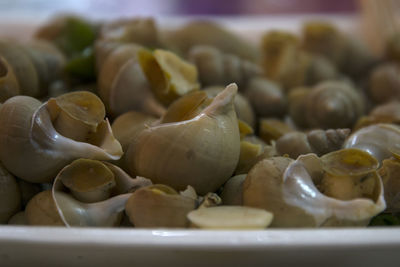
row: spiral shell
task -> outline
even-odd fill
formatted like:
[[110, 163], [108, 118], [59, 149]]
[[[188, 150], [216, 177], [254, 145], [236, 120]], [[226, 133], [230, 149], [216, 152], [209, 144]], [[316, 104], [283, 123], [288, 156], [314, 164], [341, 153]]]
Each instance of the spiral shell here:
[[[249, 125], [250, 126], [254, 128], [256, 123], [256, 118], [251, 104], [247, 98], [239, 92], [238, 92], [234, 100], [234, 105], [237, 116], [237, 118], [243, 121]], [[212, 87], [207, 87], [202, 89], [202, 91], [206, 92], [209, 97], [214, 97], [223, 91], [224, 87], [220, 86], [210, 86]]]
[[362, 128], [354, 132], [348, 137], [343, 146], [343, 147], [348, 148], [357, 148], [365, 151], [369, 153], [381, 162], [385, 159], [392, 157], [392, 152], [399, 151], [400, 149], [400, 129], [397, 125], [380, 123], [381, 124], [376, 124]]
[[103, 63], [99, 66], [98, 91], [99, 95], [104, 102], [108, 112], [114, 117], [131, 110], [142, 112], [159, 117], [163, 114], [165, 110], [162, 106], [155, 98], [151, 90], [151, 87], [139, 63], [138, 55], [139, 51], [144, 50], [141, 46], [134, 44], [121, 44], [113, 46], [109, 43], [103, 42], [97, 44], [96, 49], [99, 60]]
[[[346, 160], [336, 165], [336, 171], [340, 170], [340, 175], [329, 172], [331, 165], [319, 158], [314, 154], [302, 155], [296, 161], [280, 157], [267, 159], [258, 163], [248, 174], [243, 186], [243, 205], [265, 209], [275, 214], [271, 227], [309, 227], [358, 225], [363, 226], [367, 225], [370, 219], [385, 209], [386, 205], [383, 196], [383, 188], [381, 180], [375, 169], [368, 165], [362, 166], [364, 170], [358, 170], [358, 159], [366, 159], [366, 165], [370, 162], [367, 157], [373, 158], [363, 151], [342, 152], [347, 153]], [[354, 169], [354, 174], [342, 176], [347, 173]]]
[[312, 85], [327, 79], [335, 79], [337, 75], [336, 68], [327, 60], [325, 58], [308, 53], [301, 49], [298, 38], [294, 34], [280, 31], [271, 31], [264, 35], [262, 40], [263, 60], [263, 67], [268, 78], [278, 82], [287, 90], [291, 90], [291, 88], [299, 86]]
[[286, 113], [287, 107], [287, 100], [283, 90], [279, 85], [264, 78], [257, 77], [250, 80], [247, 85], [245, 89], [244, 95], [248, 98], [251, 104], [254, 108], [255, 112], [258, 116], [265, 117], [282, 117]]
[[356, 79], [360, 78], [375, 64], [377, 60], [375, 57], [367, 47], [366, 44], [341, 32], [333, 25], [329, 23], [320, 21], [313, 21], [304, 25], [303, 30], [303, 45], [306, 50], [321, 55], [330, 60], [342, 72]]
[[131, 222], [137, 227], [187, 227], [189, 222], [186, 217], [189, 212], [195, 209], [196, 205], [195, 199], [181, 195], [173, 189], [167, 186], [159, 184], [158, 184], [142, 188], [134, 192], [127, 202], [126, 205], [126, 212], [128, 215]]
[[[2, 126], [0, 130], [0, 159], [9, 171], [28, 182], [49, 182], [54, 179], [58, 171], [73, 160], [80, 157], [93, 158], [102, 160], [119, 159], [123, 153], [118, 141], [113, 137], [109, 123], [104, 118], [104, 105], [101, 113], [101, 101], [93, 94], [86, 92], [76, 92], [65, 95], [42, 104], [36, 99], [25, 96], [17, 96], [7, 100], [0, 108], [0, 122]], [[18, 155], [15, 158], [9, 155]], [[83, 120], [77, 119], [83, 116]]]
[[353, 129], [353, 131], [357, 130], [363, 127], [369, 126], [375, 124], [383, 123], [390, 124], [400, 124], [400, 101], [394, 100], [374, 107], [367, 116], [360, 117]]
[[118, 20], [103, 24], [100, 29], [98, 39], [130, 43], [134, 43], [148, 47], [154, 48], [156, 47], [160, 47], [161, 43], [158, 30], [156, 23], [153, 18], [135, 18], [131, 19], [124, 19]]
[[255, 76], [262, 75], [262, 69], [254, 63], [242, 59], [237, 56], [222, 52], [215, 47], [207, 46], [202, 46], [198, 45], [191, 48], [188, 54], [189, 61], [196, 65], [199, 73], [199, 79], [203, 87], [207, 86], [218, 85], [224, 86], [232, 82], [237, 83], [240, 89], [246, 84], [248, 80]]
[[[0, 41], [0, 55], [2, 56], [3, 66], [3, 74], [4, 72], [4, 67], [14, 74], [18, 84], [18, 90], [14, 89], [13, 94], [20, 94], [37, 97], [45, 95], [49, 84], [58, 78], [65, 63], [65, 59], [61, 52], [49, 43], [44, 42], [39, 42], [23, 45], [8, 41]], [[12, 86], [16, 85], [14, 81]], [[5, 60], [8, 63], [4, 63]]]
[[333, 151], [337, 150], [341, 148], [345, 140], [350, 133], [350, 129], [334, 129], [322, 130], [313, 130], [307, 133], [299, 132], [297, 131], [288, 133], [279, 138], [276, 142], [276, 148], [279, 155], [283, 155], [286, 154], [290, 157], [294, 159], [303, 154], [314, 153], [320, 156]]
[[227, 53], [232, 54], [251, 61], [258, 62], [259, 60], [259, 51], [255, 46], [231, 32], [222, 26], [214, 22], [197, 20], [199, 21], [193, 21], [176, 30], [164, 31], [163, 36], [163, 42], [172, 49], [180, 51], [184, 56], [193, 46], [200, 45], [205, 45], [212, 46]]
[[365, 108], [364, 97], [353, 88], [344, 82], [333, 81], [329, 81], [318, 84], [315, 88], [309, 89], [295, 89], [289, 96], [289, 113], [297, 125], [313, 128], [313, 127], [326, 129], [333, 128], [342, 128], [351, 127], [363, 113]]
[[178, 190], [183, 190], [188, 185], [192, 185], [199, 194], [205, 194], [209, 192], [213, 192], [225, 182], [233, 173], [239, 159], [240, 143], [238, 124], [233, 106], [233, 100], [237, 90], [237, 85], [231, 84], [222, 92], [214, 98], [210, 105], [200, 112], [200, 114], [191, 119], [177, 122], [163, 123], [151, 126], [141, 132], [139, 136], [129, 146], [126, 157], [130, 173], [148, 178], [157, 183], [168, 185]]
[[375, 102], [380, 103], [384, 103], [396, 99], [400, 99], [400, 80], [399, 76], [400, 72], [400, 68], [397, 64], [391, 63], [386, 63], [376, 67], [372, 72], [369, 82], [369, 92], [371, 97]]

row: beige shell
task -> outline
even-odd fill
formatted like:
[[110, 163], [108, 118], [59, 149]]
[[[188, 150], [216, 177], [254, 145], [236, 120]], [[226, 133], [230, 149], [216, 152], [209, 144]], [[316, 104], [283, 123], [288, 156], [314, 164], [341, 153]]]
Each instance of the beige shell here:
[[345, 60], [346, 54], [346, 41], [343, 35], [331, 24], [326, 22], [318, 21], [307, 22], [303, 27], [302, 31], [303, 39], [303, 45], [306, 50], [315, 53], [320, 54], [326, 57], [331, 61], [337, 66], [341, 66]]
[[359, 129], [352, 133], [346, 140], [343, 147], [348, 148], [357, 148], [365, 151], [369, 153], [373, 156], [380, 162], [392, 156], [392, 152], [400, 150], [400, 129], [398, 126], [391, 124], [376, 124]]
[[134, 111], [129, 111], [117, 117], [113, 122], [111, 126], [113, 133], [115, 137], [120, 143], [123, 149], [123, 151], [127, 151], [129, 145], [137, 136], [143, 130], [147, 127], [156, 122], [156, 117], [151, 116], [146, 114]]
[[1, 103], [7, 100], [7, 99], [17, 95], [20, 93], [19, 88], [19, 84], [13, 70], [10, 65], [4, 58], [0, 56], [0, 101]]
[[[140, 177], [133, 179], [121, 169], [111, 163], [80, 159], [65, 167], [60, 172], [53, 183], [52, 190], [52, 197], [56, 206], [56, 210], [64, 225], [69, 226], [101, 226], [106, 227], [119, 225], [126, 202], [134, 191], [142, 187], [151, 185], [150, 180]], [[111, 174], [114, 182], [114, 187], [107, 186], [107, 182], [102, 186], [98, 186], [100, 178], [92, 175], [98, 173]], [[79, 201], [66, 192], [66, 187], [64, 181], [71, 189], [72, 193], [84, 201], [93, 203], [86, 203]], [[81, 168], [86, 169], [91, 165], [92, 171], [87, 171], [83, 173], [79, 172]], [[76, 183], [72, 184], [67, 180], [75, 180]], [[72, 173], [77, 177], [70, 177]], [[98, 200], [103, 199], [103, 201]]]
[[283, 155], [287, 154], [290, 157], [294, 159], [303, 154], [314, 153], [320, 156], [327, 153], [337, 150], [341, 148], [345, 140], [350, 133], [350, 129], [329, 129], [327, 130], [313, 130], [307, 133], [299, 132], [297, 131], [288, 133], [279, 138], [276, 142], [276, 148], [279, 155]]
[[327, 22], [317, 21], [312, 21], [305, 24], [303, 28], [303, 46], [306, 50], [323, 56], [329, 59], [342, 72], [355, 78], [362, 78], [362, 75], [366, 73], [370, 68], [377, 61], [365, 43], [360, 40], [348, 36], [335, 27], [334, 25]]
[[155, 183], [160, 183], [168, 185], [178, 190], [184, 190], [188, 184], [193, 186], [200, 195], [215, 191], [232, 175], [239, 159], [240, 147], [240, 139], [237, 120], [233, 105], [233, 100], [238, 88], [235, 84], [230, 84], [225, 90], [215, 97], [211, 103], [194, 118], [182, 121], [154, 125], [142, 131], [138, 138], [130, 144], [126, 157], [130, 173], [149, 178]]
[[382, 161], [382, 166], [378, 172], [382, 178], [384, 189], [385, 199], [387, 206], [386, 212], [398, 213], [400, 210], [400, 163], [398, 159], [386, 159]]
[[[234, 105], [237, 116], [237, 118], [245, 122], [249, 125], [254, 128], [256, 123], [256, 118], [254, 113], [253, 108], [249, 101], [244, 95], [239, 92], [238, 92], [234, 100]], [[220, 93], [225, 88], [222, 86], [211, 86], [209, 87], [203, 88], [202, 91], [205, 91], [209, 97], [214, 97]]]
[[[50, 182], [63, 167], [75, 159], [80, 157], [104, 160], [118, 160], [122, 154], [122, 148], [118, 141], [113, 137], [110, 125], [104, 118], [104, 106], [101, 112], [101, 101], [91, 93], [85, 92], [77, 92], [70, 95], [64, 95], [60, 98], [52, 99], [43, 104], [33, 98], [25, 96], [17, 96], [7, 100], [0, 108], [0, 122], [2, 126], [0, 130], [0, 159], [8, 170], [22, 179], [32, 182]], [[100, 110], [96, 110], [100, 102]], [[9, 155], [19, 155], [14, 157]]]
[[179, 51], [183, 54], [186, 54], [193, 46], [200, 45], [206, 45], [215, 47], [220, 50], [230, 54], [236, 55], [242, 58], [257, 62], [259, 61], [260, 55], [259, 50], [254, 45], [231, 32], [227, 29], [215, 22], [200, 20], [192, 21], [177, 29], [169, 30], [165, 30], [162, 34], [163, 42], [169, 47]]
[[0, 55], [7, 61], [17, 80], [19, 86], [18, 93], [25, 95], [37, 97], [45, 95], [49, 84], [58, 78], [65, 63], [65, 58], [59, 50], [49, 43], [45, 42], [37, 42], [25, 45], [21, 45], [14, 42], [6, 41], [0, 41]]
[[395, 124], [400, 124], [400, 103], [397, 99], [389, 102], [378, 105], [373, 108], [367, 116], [363, 116], [359, 118], [359, 119], [353, 128], [353, 131], [360, 129], [360, 128], [380, 123]]
[[[296, 161], [281, 157], [268, 159], [260, 162], [249, 172], [243, 186], [243, 205], [263, 208], [273, 213], [275, 217], [270, 227], [310, 227], [333, 226], [366, 226], [370, 219], [384, 210], [386, 206], [383, 196], [383, 188], [381, 180], [376, 171], [372, 169], [368, 172], [358, 175], [337, 176], [326, 171], [323, 163], [315, 154], [301, 155]], [[357, 167], [357, 162], [352, 162], [343, 168]], [[364, 152], [363, 157], [369, 155]]]
[[176, 227], [184, 228], [188, 226], [188, 221], [186, 216], [190, 211], [195, 209], [196, 205], [195, 199], [180, 195], [173, 189], [165, 185], [158, 184], [142, 188], [134, 192], [127, 202], [126, 205], [126, 212], [130, 220], [135, 227], [171, 227], [178, 228]]
[[273, 141], [278, 139], [282, 136], [290, 132], [293, 132], [294, 130], [290, 125], [283, 121], [278, 119], [272, 118], [261, 118], [259, 124], [259, 135], [262, 140], [268, 144], [270, 144], [272, 140]]
[[114, 174], [104, 164], [99, 161], [84, 159], [76, 159], [68, 167], [63, 169], [58, 175], [58, 176], [61, 181], [70, 191], [74, 198], [82, 202], [89, 203], [97, 202], [105, 200], [109, 198], [111, 194], [111, 191], [116, 185]]
[[396, 99], [400, 99], [400, 80], [399, 76], [400, 72], [400, 68], [397, 64], [393, 63], [385, 63], [378, 66], [373, 70], [369, 79], [369, 93], [371, 97], [375, 102], [380, 103], [384, 103]]
[[189, 61], [196, 65], [199, 73], [199, 79], [203, 87], [217, 85], [224, 86], [233, 82], [237, 83], [240, 91], [251, 78], [262, 74], [262, 70], [260, 66], [252, 62], [244, 60], [234, 55], [221, 51], [214, 47], [202, 45], [191, 47], [188, 54]]
[[325, 80], [335, 79], [338, 75], [336, 69], [329, 61], [322, 57], [311, 54], [301, 49], [298, 38], [292, 33], [281, 31], [270, 31], [264, 35], [262, 39], [263, 65], [265, 72], [268, 78], [280, 83], [287, 92], [294, 87], [312, 85]]
[[55, 226], [65, 226], [61, 218], [58, 213], [57, 208], [55, 204], [53, 199], [51, 190], [47, 190], [41, 192], [33, 197], [28, 203], [25, 211], [25, 215], [28, 225]]
[[98, 91], [99, 95], [104, 102], [109, 113], [114, 117], [131, 110], [142, 112], [159, 117], [163, 114], [165, 110], [162, 106], [155, 98], [151, 90], [150, 84], [145, 76], [139, 63], [138, 56], [139, 51], [145, 48], [135, 44], [119, 44], [108, 48], [112, 45], [104, 41], [96, 44], [97, 59], [103, 63], [99, 65], [98, 84], [99, 88]]
[[282, 117], [286, 113], [287, 105], [287, 100], [283, 90], [278, 84], [268, 80], [264, 78], [252, 78], [248, 83], [245, 89], [245, 93], [244, 94], [248, 99], [253, 107], [257, 115], [263, 117]]
[[362, 95], [354, 88], [353, 88], [344, 82], [334, 81], [328, 81], [319, 84], [310, 90], [304, 89], [293, 90], [289, 96], [289, 113], [297, 125], [312, 128], [333, 129], [351, 127], [364, 112], [365, 106], [365, 101]]
[[156, 23], [153, 18], [146, 18], [145, 17], [141, 18], [125, 19], [115, 20], [111, 22], [105, 23], [101, 26], [99, 33], [99, 39], [116, 41], [130, 43], [134, 43], [153, 48], [160, 47], [160, 43], [158, 29]]
[[7, 171], [1, 163], [0, 166], [0, 224], [7, 223], [10, 218], [21, 209], [21, 194], [16, 178]]
[[239, 206], [243, 204], [242, 196], [243, 194], [243, 183], [246, 178], [247, 174], [241, 174], [235, 176], [231, 178], [224, 184], [223, 189], [221, 193], [221, 197], [223, 205], [239, 205]]

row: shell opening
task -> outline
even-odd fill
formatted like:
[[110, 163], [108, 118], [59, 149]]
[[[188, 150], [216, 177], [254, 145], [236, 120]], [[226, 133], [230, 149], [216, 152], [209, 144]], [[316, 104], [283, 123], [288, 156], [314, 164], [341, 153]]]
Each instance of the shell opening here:
[[64, 94], [54, 99], [49, 100], [48, 105], [49, 112], [52, 114], [52, 119], [55, 129], [64, 136], [77, 141], [86, 141], [90, 132], [96, 132], [98, 125], [104, 120], [105, 114], [105, 109], [104, 105], [96, 95], [88, 92], [73, 92], [71, 93]]
[[61, 172], [59, 177], [64, 185], [70, 189], [75, 198], [83, 202], [95, 202], [107, 199], [110, 195], [110, 191], [116, 184], [113, 172], [107, 168], [104, 164], [99, 161], [87, 159], [78, 159], [73, 162]]

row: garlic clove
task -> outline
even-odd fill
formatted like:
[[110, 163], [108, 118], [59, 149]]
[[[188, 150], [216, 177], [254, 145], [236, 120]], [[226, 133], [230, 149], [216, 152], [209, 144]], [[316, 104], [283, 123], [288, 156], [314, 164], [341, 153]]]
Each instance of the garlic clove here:
[[263, 229], [270, 225], [273, 218], [273, 214], [262, 209], [239, 206], [217, 206], [219, 207], [214, 207], [199, 209], [190, 212], [187, 216], [194, 227], [205, 229]]

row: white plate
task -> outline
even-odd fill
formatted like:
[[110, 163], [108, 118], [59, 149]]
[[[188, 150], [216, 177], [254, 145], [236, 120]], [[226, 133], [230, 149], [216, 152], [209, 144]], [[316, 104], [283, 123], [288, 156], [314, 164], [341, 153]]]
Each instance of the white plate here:
[[0, 266], [82, 266], [111, 267], [116, 266], [201, 266], [205, 267], [214, 266], [321, 266], [325, 267], [334, 266], [369, 266], [396, 267], [400, 265], [400, 228], [338, 229], [273, 230], [257, 231], [215, 231], [193, 230], [175, 230], [103, 229], [99, 228], [95, 229], [38, 227], [11, 227], [5, 226], [0, 228]]

